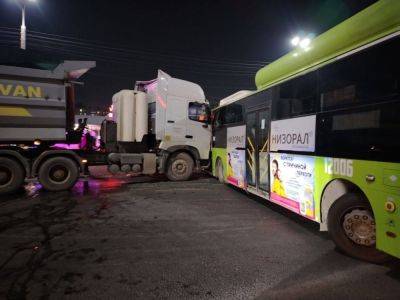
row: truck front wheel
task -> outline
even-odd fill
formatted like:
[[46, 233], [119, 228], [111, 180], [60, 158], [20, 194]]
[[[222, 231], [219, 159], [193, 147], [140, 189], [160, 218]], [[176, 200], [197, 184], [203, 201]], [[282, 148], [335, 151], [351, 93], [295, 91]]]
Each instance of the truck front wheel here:
[[59, 156], [61, 157], [54, 157], [47, 160], [40, 166], [38, 173], [39, 181], [45, 190], [50, 191], [60, 191], [67, 190], [73, 187], [78, 179], [79, 175], [79, 170], [77, 165], [72, 159], [65, 157]]
[[359, 195], [354, 193], [350, 193], [342, 196], [333, 204], [328, 213], [328, 230], [337, 247], [349, 255], [356, 258], [375, 263], [383, 263], [391, 257], [376, 249], [376, 234], [375, 221], [373, 213], [368, 202]]
[[167, 176], [169, 180], [174, 181], [183, 181], [188, 180], [191, 176], [193, 172], [194, 166], [194, 162], [190, 155], [186, 153], [182, 152], [175, 154], [169, 159], [167, 171]]
[[25, 177], [25, 171], [21, 164], [15, 160], [7, 157], [0, 157], [0, 194], [7, 194], [15, 192], [23, 185]]

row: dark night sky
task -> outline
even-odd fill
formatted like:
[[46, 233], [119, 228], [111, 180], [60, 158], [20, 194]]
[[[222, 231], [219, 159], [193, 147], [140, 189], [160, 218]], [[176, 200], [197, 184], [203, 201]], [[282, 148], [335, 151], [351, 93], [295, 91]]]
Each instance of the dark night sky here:
[[[196, 82], [202, 86], [208, 99], [217, 100], [241, 89], [254, 89], [254, 73], [267, 62], [276, 59], [290, 50], [290, 38], [301, 30], [318, 35], [333, 26], [376, 1], [370, 0], [230, 0], [165, 1], [81, 0], [37, 0], [37, 4], [29, 4], [27, 16], [28, 39], [26, 60], [34, 57], [42, 60], [53, 59], [97, 60], [97, 68], [81, 79], [85, 82], [85, 87], [78, 89], [78, 102], [90, 106], [95, 109], [104, 107], [110, 103], [112, 94], [124, 88], [132, 88], [135, 80], [155, 79], [158, 67], [175, 77]], [[18, 51], [18, 29], [20, 25], [20, 11], [14, 0], [0, 0], [0, 61], [11, 60]]]

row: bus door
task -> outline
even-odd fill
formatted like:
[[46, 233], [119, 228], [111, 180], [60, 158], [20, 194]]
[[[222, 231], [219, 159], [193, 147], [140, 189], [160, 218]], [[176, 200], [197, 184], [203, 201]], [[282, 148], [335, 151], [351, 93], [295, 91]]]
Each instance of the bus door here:
[[246, 180], [248, 187], [260, 191], [269, 192], [269, 163], [268, 159], [269, 143], [268, 139], [269, 137], [270, 112], [268, 108], [247, 112], [246, 123]]
[[258, 179], [258, 188], [263, 191], [268, 192], [269, 190], [269, 161], [268, 157], [269, 149], [269, 135], [270, 117], [270, 113], [269, 109], [265, 109], [258, 112], [258, 130], [259, 128], [257, 139], [258, 137], [258, 154], [259, 158]]

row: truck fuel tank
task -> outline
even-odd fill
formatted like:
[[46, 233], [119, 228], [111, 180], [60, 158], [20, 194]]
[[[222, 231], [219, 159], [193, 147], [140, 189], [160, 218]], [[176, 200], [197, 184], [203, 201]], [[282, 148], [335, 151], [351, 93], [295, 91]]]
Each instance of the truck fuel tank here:
[[114, 95], [112, 100], [113, 104], [112, 109], [114, 121], [117, 123], [117, 142], [141, 142], [143, 138], [148, 132], [148, 105], [145, 92], [130, 90], [122, 90]]

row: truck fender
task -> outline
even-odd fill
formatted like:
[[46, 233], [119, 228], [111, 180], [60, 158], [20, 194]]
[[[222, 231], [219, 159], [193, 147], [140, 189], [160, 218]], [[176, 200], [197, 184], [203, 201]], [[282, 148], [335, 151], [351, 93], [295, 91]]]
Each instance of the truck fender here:
[[159, 168], [159, 172], [163, 174], [166, 170], [168, 163], [169, 158], [175, 153], [180, 152], [185, 152], [190, 154], [193, 159], [195, 163], [196, 169], [200, 169], [200, 156], [199, 151], [195, 147], [184, 145], [177, 145], [170, 147], [166, 150], [163, 150], [159, 161], [160, 163]]
[[26, 158], [17, 151], [13, 150], [2, 149], [1, 151], [0, 149], [0, 156], [6, 156], [11, 157], [17, 160], [24, 168], [26, 173], [25, 174], [26, 177], [30, 177], [31, 173], [30, 163], [29, 162], [27, 158]]
[[85, 170], [84, 169], [84, 163], [82, 162], [82, 158], [74, 152], [69, 150], [49, 150], [40, 154], [35, 160], [32, 166], [32, 176], [36, 176], [38, 172], [38, 170], [42, 162], [46, 159], [50, 157], [59, 156], [63, 156], [71, 158], [77, 163], [81, 171]]

